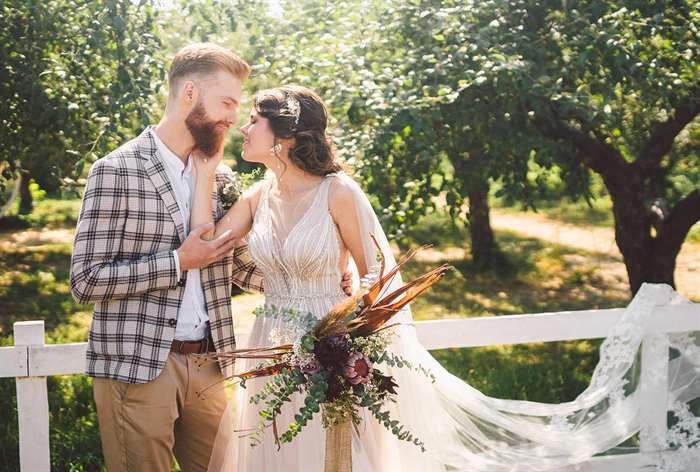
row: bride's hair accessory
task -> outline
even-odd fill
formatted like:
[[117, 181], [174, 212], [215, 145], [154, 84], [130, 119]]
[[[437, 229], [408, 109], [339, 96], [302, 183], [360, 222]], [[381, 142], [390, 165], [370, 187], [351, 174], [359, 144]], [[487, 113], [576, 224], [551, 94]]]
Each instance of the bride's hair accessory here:
[[288, 95], [280, 110], [280, 111], [287, 115], [290, 115], [294, 117], [294, 125], [295, 129], [298, 125], [300, 116], [300, 103], [294, 96]]

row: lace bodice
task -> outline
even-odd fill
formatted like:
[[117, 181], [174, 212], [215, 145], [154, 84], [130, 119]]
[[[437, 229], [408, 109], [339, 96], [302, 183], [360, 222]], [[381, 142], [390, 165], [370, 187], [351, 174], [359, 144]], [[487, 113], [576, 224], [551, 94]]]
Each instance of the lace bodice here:
[[279, 308], [292, 308], [305, 312], [309, 312], [320, 318], [335, 304], [345, 297], [340, 286], [342, 276], [339, 266], [342, 244], [328, 207], [328, 193], [333, 177], [329, 174], [318, 186], [309, 206], [298, 220], [291, 227], [285, 239], [276, 237], [273, 222], [274, 214], [270, 202], [271, 181], [264, 184], [248, 240], [250, 253], [257, 266], [263, 272], [266, 306], [275, 306]]

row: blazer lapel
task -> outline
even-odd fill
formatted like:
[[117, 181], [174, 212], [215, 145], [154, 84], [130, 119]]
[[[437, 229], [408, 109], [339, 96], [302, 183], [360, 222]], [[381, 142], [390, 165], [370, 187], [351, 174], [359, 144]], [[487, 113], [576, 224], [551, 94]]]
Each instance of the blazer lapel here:
[[177, 229], [178, 236], [181, 243], [185, 241], [184, 226], [181, 213], [177, 203], [173, 188], [166, 171], [163, 159], [157, 149], [155, 142], [150, 134], [153, 128], [149, 127], [140, 136], [140, 147], [142, 156], [145, 160], [144, 166], [147, 174], [165, 205]]

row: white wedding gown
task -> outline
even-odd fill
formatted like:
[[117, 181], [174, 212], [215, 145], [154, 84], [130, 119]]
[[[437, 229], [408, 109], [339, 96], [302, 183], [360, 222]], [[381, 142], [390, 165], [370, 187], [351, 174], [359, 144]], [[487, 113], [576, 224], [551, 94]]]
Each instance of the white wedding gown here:
[[[615, 447], [640, 430], [641, 404], [637, 354], [652, 309], [657, 304], [687, 303], [666, 285], [644, 285], [602, 346], [600, 360], [589, 387], [572, 402], [555, 404], [489, 398], [448, 372], [418, 342], [413, 326], [399, 326], [391, 351], [430, 370], [437, 377], [434, 384], [423, 376], [404, 369], [379, 368], [394, 376], [398, 384], [398, 401], [387, 407], [391, 415], [425, 443], [426, 451], [396, 438], [367, 413], [358, 433], [353, 432], [353, 472], [415, 472], [448, 471], [481, 472], [576, 470], [576, 465]], [[307, 199], [289, 210], [271, 203], [270, 189], [274, 181], [265, 182], [248, 240], [251, 255], [264, 276], [266, 307], [290, 308], [322, 318], [332, 306], [345, 298], [340, 286], [343, 244], [328, 208], [328, 190], [335, 177], [354, 189], [357, 221], [366, 239], [363, 243], [367, 267], [376, 265], [376, 251], [369, 235], [374, 233], [391, 268], [395, 264], [388, 242], [366, 197], [355, 182], [344, 173], [326, 177]], [[245, 389], [239, 388], [231, 409], [234, 433], [229, 418], [223, 421], [208, 470], [232, 472], [323, 472], [326, 439], [319, 413], [291, 443], [283, 443], [278, 451], [271, 428], [266, 429], [262, 442], [252, 448], [246, 433], [257, 428], [260, 407], [248, 401], [269, 379], [248, 380]], [[671, 370], [669, 409], [685, 427], [661, 431], [656, 439], [659, 452], [672, 446], [683, 451], [671, 461], [651, 458], [649, 465], [665, 471], [688, 471], [700, 458], [700, 422], [687, 408], [688, 402], [700, 396], [700, 336], [696, 332], [664, 337], [675, 353], [672, 361], [661, 360]], [[297, 340], [299, 327], [280, 318], [257, 316], [247, 347], [259, 347]], [[300, 408], [304, 397], [296, 394], [276, 420], [282, 435]], [[255, 367], [255, 361], [237, 361], [238, 373]], [[395, 317], [402, 322], [412, 321], [408, 308]]]

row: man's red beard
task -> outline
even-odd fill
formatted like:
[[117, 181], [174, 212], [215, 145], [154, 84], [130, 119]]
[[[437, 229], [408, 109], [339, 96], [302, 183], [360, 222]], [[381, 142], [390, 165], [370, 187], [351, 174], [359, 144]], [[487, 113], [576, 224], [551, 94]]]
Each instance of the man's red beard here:
[[211, 157], [215, 155], [222, 145], [228, 125], [226, 122], [211, 120], [207, 114], [202, 102], [200, 100], [187, 117], [185, 123], [195, 142], [194, 147], [206, 155]]

